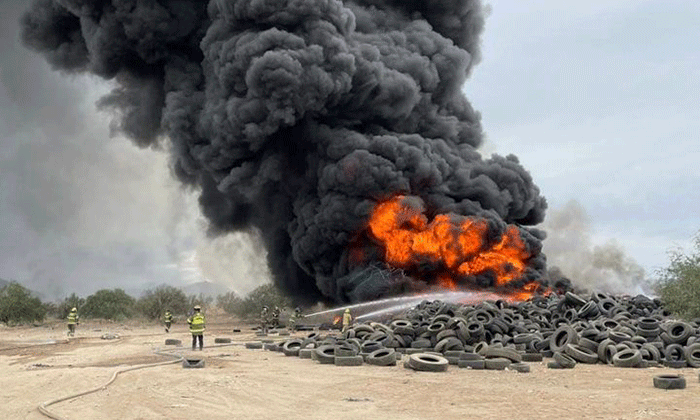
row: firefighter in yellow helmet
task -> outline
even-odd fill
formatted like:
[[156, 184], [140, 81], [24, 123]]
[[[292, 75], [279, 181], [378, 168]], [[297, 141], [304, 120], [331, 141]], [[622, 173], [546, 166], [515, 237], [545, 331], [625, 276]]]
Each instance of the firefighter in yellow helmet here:
[[201, 311], [201, 307], [197, 304], [194, 308], [194, 314], [188, 318], [187, 322], [189, 325], [189, 329], [192, 335], [192, 350], [196, 350], [197, 341], [199, 341], [199, 350], [201, 351], [203, 348], [203, 336], [205, 329], [205, 318]]
[[76, 327], [79, 323], [79, 318], [76, 307], [73, 307], [69, 313], [67, 317], [67, 321], [68, 331], [67, 335], [70, 336], [74, 336], [75, 334]]
[[346, 308], [343, 315], [342, 320], [342, 332], [344, 332], [349, 328], [352, 323], [353, 318], [350, 312], [350, 308]]

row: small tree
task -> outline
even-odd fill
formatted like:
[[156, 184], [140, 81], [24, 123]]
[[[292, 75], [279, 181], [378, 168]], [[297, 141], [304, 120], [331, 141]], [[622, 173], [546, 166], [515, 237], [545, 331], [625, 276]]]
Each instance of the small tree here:
[[33, 297], [27, 289], [15, 282], [11, 282], [0, 289], [0, 321], [7, 324], [12, 323], [21, 323], [39, 321], [43, 321], [46, 314], [46, 309], [38, 297]]
[[114, 320], [132, 317], [135, 301], [135, 299], [127, 294], [121, 289], [117, 289], [111, 290], [103, 289], [88, 297], [81, 311], [83, 316], [87, 317], [109, 319]]
[[229, 292], [222, 295], [217, 296], [217, 306], [229, 314], [237, 314], [243, 302], [243, 300], [233, 292]]
[[670, 265], [656, 272], [659, 277], [656, 289], [662, 301], [670, 311], [683, 318], [690, 319], [700, 317], [700, 231], [695, 237], [693, 247], [695, 251], [687, 255], [681, 250], [674, 250], [670, 252]]
[[80, 313], [82, 307], [85, 303], [85, 299], [76, 295], [74, 292], [69, 297], [65, 298], [58, 306], [57, 311], [57, 317], [61, 319], [65, 319], [73, 307], [77, 308]]
[[268, 283], [254, 289], [241, 303], [242, 304], [236, 306], [234, 313], [239, 316], [245, 318], [254, 318], [259, 315], [263, 305], [267, 305], [271, 309], [276, 306], [282, 308], [290, 306], [291, 304], [290, 300], [282, 294], [280, 290], [272, 283]]
[[153, 319], [158, 319], [162, 317], [167, 308], [175, 315], [183, 315], [187, 313], [188, 309], [188, 299], [183, 291], [172, 286], [162, 285], [155, 289], [147, 290], [141, 298], [137, 302], [137, 309], [148, 318]]
[[187, 299], [188, 299], [188, 313], [193, 307], [197, 305], [201, 306], [204, 311], [214, 302], [214, 298], [210, 296], [206, 296], [201, 293], [197, 295], [189, 295]]

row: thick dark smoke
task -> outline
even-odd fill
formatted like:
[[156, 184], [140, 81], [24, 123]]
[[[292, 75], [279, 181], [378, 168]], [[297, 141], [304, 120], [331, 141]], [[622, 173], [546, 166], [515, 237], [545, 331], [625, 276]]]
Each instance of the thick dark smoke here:
[[[201, 190], [200, 204], [214, 234], [253, 227], [262, 232], [274, 281], [300, 300], [361, 300], [392, 291], [393, 275], [357, 276], [365, 267], [353, 267], [348, 257], [349, 245], [362, 230], [375, 203], [397, 193], [421, 197], [431, 214], [451, 212], [488, 218], [493, 235], [504, 231], [506, 223], [533, 225], [543, 221], [546, 202], [515, 156], [482, 159], [476, 148], [483, 142], [480, 118], [461, 93], [461, 87], [479, 59], [479, 38], [485, 21], [482, 6], [478, 0], [353, 0], [225, 0], [206, 2], [198, 0], [37, 0], [22, 20], [24, 44], [42, 53], [55, 69], [67, 72], [91, 72], [119, 84], [100, 104], [115, 109], [120, 115], [113, 125], [143, 147], [157, 146], [163, 136], [171, 141], [173, 166], [179, 180]], [[533, 254], [531, 277], [544, 271], [544, 256], [540, 254], [542, 234], [535, 229], [520, 229]], [[399, 275], [398, 288], [406, 289], [406, 279]]]

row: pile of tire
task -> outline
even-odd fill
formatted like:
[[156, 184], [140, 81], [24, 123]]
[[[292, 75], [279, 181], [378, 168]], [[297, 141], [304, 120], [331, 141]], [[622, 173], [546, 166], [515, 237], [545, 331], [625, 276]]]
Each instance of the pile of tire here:
[[528, 301], [511, 304], [505, 301], [487, 301], [472, 305], [434, 301], [425, 301], [400, 315], [383, 322], [369, 322], [357, 324], [343, 333], [327, 334], [313, 333], [303, 339], [293, 339], [281, 342], [276, 347], [287, 354], [312, 359], [320, 363], [341, 366], [357, 366], [363, 363], [380, 366], [394, 366], [406, 354], [405, 367], [416, 370], [443, 371], [449, 364], [472, 369], [511, 369], [521, 372], [529, 371], [522, 362], [537, 362], [552, 357], [547, 366], [554, 369], [574, 368], [578, 363], [591, 364], [602, 363], [624, 368], [658, 366], [676, 367], [700, 367], [700, 320], [686, 322], [673, 319], [658, 300], [642, 296], [612, 296], [596, 292], [585, 298], [569, 292], [563, 295], [537, 296]]

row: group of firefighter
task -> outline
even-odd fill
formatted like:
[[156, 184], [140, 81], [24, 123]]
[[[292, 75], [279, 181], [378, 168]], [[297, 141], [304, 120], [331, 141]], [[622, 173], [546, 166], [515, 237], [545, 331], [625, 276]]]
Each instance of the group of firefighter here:
[[[203, 337], [205, 329], [205, 317], [201, 310], [201, 306], [195, 304], [192, 314], [188, 317], [187, 322], [189, 326], [189, 330], [192, 335], [192, 350], [196, 350], [198, 344], [199, 350], [203, 350]], [[261, 312], [261, 330], [263, 334], [267, 334], [269, 327], [275, 328], [279, 328], [279, 318], [281, 313], [280, 309], [276, 305], [271, 312], [266, 304], [264, 305]], [[73, 307], [67, 316], [68, 336], [74, 336], [76, 327], [79, 323], [79, 318], [76, 307]], [[296, 331], [298, 320], [302, 318], [301, 309], [297, 306], [290, 317], [288, 323], [287, 328], [293, 331]], [[173, 320], [173, 316], [170, 310], [166, 309], [163, 318], [165, 332], [169, 333]], [[352, 323], [352, 317], [349, 309], [346, 309], [342, 318], [342, 327], [343, 333]]]

